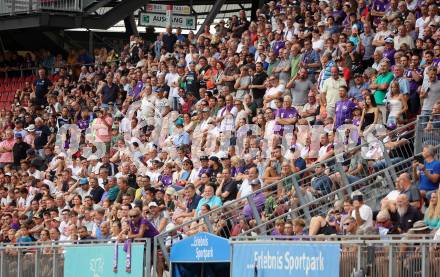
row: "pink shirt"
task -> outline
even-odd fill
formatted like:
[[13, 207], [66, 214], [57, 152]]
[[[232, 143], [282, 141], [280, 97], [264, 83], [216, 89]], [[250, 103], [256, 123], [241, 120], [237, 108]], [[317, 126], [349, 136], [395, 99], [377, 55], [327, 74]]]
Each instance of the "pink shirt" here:
[[111, 116], [107, 116], [103, 121], [103, 119], [99, 118], [95, 119], [95, 121], [93, 125], [93, 130], [97, 142], [102, 142], [107, 143], [105, 142], [110, 142], [112, 137], [111, 131], [111, 127], [108, 127], [104, 122], [104, 120], [106, 121], [109, 126], [112, 126], [113, 122], [113, 120]]
[[15, 143], [15, 140], [13, 139], [9, 139], [11, 140], [4, 140], [1, 142], [0, 143], [0, 148], [7, 148], [12, 150], [8, 152], [6, 152], [0, 153], [0, 163], [12, 163], [13, 161], [13, 157], [12, 148]]

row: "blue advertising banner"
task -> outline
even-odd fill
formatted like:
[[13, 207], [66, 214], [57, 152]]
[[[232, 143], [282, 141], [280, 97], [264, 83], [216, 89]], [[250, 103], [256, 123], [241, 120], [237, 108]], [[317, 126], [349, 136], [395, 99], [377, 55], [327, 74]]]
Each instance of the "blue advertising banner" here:
[[339, 277], [340, 244], [299, 244], [276, 242], [278, 243], [238, 243], [233, 245], [232, 276], [238, 276], [242, 277], [249, 276], [253, 277], [258, 276], [271, 277], [290, 276], [301, 277], [299, 276], [310, 277]]
[[144, 244], [134, 243], [133, 242], [131, 252], [131, 273], [126, 272], [126, 253], [123, 249], [123, 244], [119, 244], [118, 259], [118, 269], [116, 273], [113, 270], [115, 254], [115, 248], [114, 244], [102, 245], [95, 245], [91, 244], [65, 247], [64, 272], [64, 277], [99, 277], [124, 276], [137, 277], [143, 275]]
[[228, 240], [208, 233], [199, 233], [195, 235], [178, 242], [171, 247], [170, 260], [173, 263], [195, 263], [218, 262], [230, 262], [230, 245]]

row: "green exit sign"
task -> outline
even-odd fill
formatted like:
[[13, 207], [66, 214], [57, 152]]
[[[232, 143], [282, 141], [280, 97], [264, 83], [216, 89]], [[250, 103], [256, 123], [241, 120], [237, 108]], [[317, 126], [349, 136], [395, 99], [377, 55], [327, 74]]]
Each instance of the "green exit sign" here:
[[149, 23], [150, 22], [150, 18], [149, 15], [144, 15], [143, 18], [142, 22], [143, 21], [145, 23]]

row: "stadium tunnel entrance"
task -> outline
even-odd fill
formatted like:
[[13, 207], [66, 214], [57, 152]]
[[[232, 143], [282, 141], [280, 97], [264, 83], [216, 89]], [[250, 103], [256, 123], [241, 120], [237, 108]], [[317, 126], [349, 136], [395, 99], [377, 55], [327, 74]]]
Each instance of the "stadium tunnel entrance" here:
[[200, 233], [184, 239], [172, 245], [170, 258], [171, 266], [171, 276], [176, 277], [194, 276], [195, 277], [212, 277], [229, 276], [230, 274], [231, 250], [229, 240], [207, 233]]

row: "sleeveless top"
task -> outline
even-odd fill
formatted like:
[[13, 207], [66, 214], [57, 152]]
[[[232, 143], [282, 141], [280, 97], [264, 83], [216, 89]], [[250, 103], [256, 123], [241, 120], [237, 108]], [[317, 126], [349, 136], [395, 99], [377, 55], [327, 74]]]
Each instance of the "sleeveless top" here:
[[371, 125], [374, 121], [374, 112], [370, 112], [372, 113], [365, 113], [363, 123], [361, 129], [364, 130], [367, 126]]
[[389, 107], [390, 109], [389, 116], [397, 117], [397, 115], [402, 109], [402, 104], [400, 100], [395, 98], [390, 98], [388, 101]]

